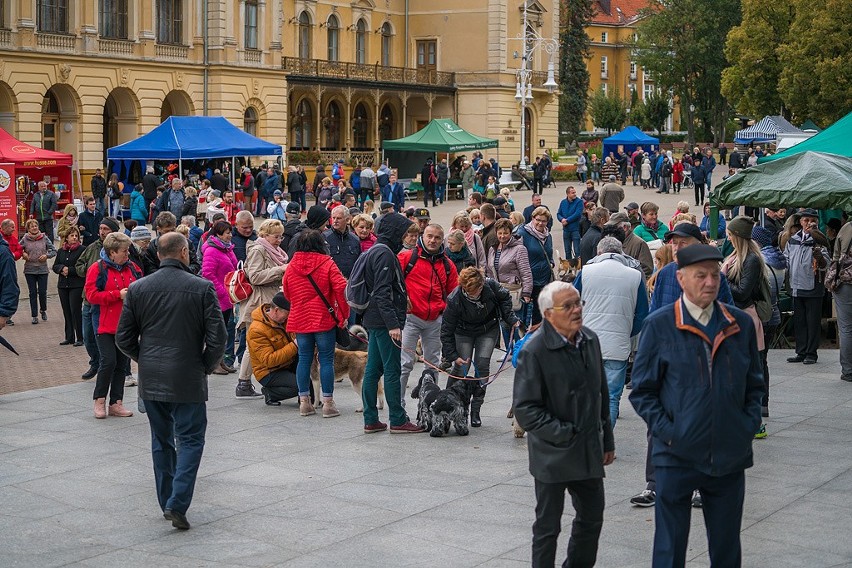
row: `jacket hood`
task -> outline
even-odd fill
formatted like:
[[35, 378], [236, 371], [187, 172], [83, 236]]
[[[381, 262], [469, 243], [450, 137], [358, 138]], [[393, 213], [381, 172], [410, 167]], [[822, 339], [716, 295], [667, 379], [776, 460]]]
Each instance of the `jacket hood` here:
[[284, 330], [284, 325], [273, 321], [269, 317], [266, 310], [271, 304], [262, 304], [254, 309], [251, 315], [252, 321], [276, 329]]
[[760, 249], [766, 264], [772, 268], [782, 270], [787, 269], [787, 264], [786, 259], [778, 247], [769, 245]]
[[587, 262], [586, 265], [593, 264], [598, 264], [605, 260], [613, 260], [627, 267], [642, 270], [639, 261], [625, 254], [613, 253], [604, 253], [597, 256]]
[[288, 265], [287, 271], [295, 271], [294, 273], [300, 275], [306, 275], [311, 274], [328, 262], [333, 262], [329, 255], [313, 252], [296, 252]]
[[402, 215], [397, 213], [389, 213], [382, 216], [376, 231], [377, 241], [387, 245], [396, 254], [401, 250], [403, 238], [408, 228], [412, 223], [409, 219]]
[[515, 233], [513, 233], [508, 241], [505, 246], [506, 249], [513, 248], [519, 246], [523, 246], [522, 240], [520, 236]]

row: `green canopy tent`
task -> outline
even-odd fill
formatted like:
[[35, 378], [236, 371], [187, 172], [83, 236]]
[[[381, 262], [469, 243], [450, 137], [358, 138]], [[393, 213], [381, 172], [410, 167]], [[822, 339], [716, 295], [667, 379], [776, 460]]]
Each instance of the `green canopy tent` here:
[[382, 144], [383, 150], [398, 150], [439, 153], [455, 153], [463, 151], [486, 149], [498, 147], [498, 140], [494, 139], [481, 137], [470, 133], [460, 127], [450, 119], [432, 119], [424, 128], [413, 134], [406, 137], [394, 140], [385, 140]]
[[[852, 158], [821, 152], [806, 151], [743, 170], [719, 184], [710, 195], [711, 208], [715, 210], [737, 206], [766, 207], [809, 207], [821, 210], [834, 209], [852, 211]], [[715, 213], [711, 212], [711, 235], [714, 239], [717, 228], [713, 222]]]
[[852, 158], [852, 112], [826, 129], [786, 150], [770, 156], [766, 156], [758, 160], [759, 164], [774, 161], [778, 159], [808, 151], [829, 153]]

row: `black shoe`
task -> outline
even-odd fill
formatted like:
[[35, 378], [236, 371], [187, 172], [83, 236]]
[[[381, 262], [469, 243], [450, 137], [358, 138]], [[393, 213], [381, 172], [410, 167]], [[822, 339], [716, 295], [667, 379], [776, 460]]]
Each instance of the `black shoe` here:
[[841, 380], [847, 382], [852, 382], [852, 376], [846, 375], [841, 375]]
[[91, 367], [81, 376], [82, 380], [88, 380], [96, 376], [98, 371], [99, 370], [95, 367]]
[[632, 497], [630, 500], [630, 503], [636, 506], [645, 508], [655, 506], [655, 491], [647, 489], [641, 493]]
[[68, 345], [70, 345], [74, 342], [67, 340], [65, 340], [59, 343], [61, 344], [59, 345], [63, 346]]
[[182, 530], [186, 530], [190, 529], [190, 524], [187, 519], [185, 515], [177, 511], [170, 509], [165, 509], [163, 513], [164, 518], [171, 521], [173, 527]]
[[281, 406], [281, 402], [276, 400], [271, 399], [268, 391], [265, 387], [261, 387], [261, 392], [264, 396], [265, 404], [271, 406]]
[[470, 416], [470, 423], [471, 427], [480, 427], [482, 424], [479, 411], [471, 411]]
[[14, 320], [13, 322], [11, 318], [8, 318], [6, 324], [8, 326], [13, 326], [15, 325]]
[[32, 324], [38, 324], [38, 319], [37, 317], [33, 317], [32, 320]]
[[83, 346], [84, 344], [84, 342], [80, 341], [78, 341], [72, 344], [74, 345], [72, 346], [76, 347]]
[[41, 313], [41, 317], [43, 321], [47, 321], [47, 312], [43, 310], [39, 313]]
[[789, 363], [798, 363], [803, 362], [805, 361], [805, 357], [800, 355], [797, 355], [793, 357], [789, 357], [785, 360]]
[[816, 364], [818, 359], [810, 357], [806, 357], [803, 361], [803, 364], [808, 365]]
[[238, 381], [235, 391], [235, 395], [237, 399], [252, 399], [263, 396], [261, 393], [256, 392], [253, 386], [250, 381]]

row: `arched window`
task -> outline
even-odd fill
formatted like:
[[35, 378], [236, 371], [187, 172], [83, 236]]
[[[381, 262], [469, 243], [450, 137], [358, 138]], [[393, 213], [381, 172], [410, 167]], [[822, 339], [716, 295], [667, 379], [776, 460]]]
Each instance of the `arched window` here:
[[258, 114], [255, 108], [250, 106], [251, 107], [247, 107], [244, 113], [244, 131], [248, 134], [253, 136], [257, 136]]
[[393, 138], [394, 127], [393, 112], [391, 106], [386, 104], [382, 109], [380, 115], [379, 130], [380, 140], [382, 141]]
[[353, 144], [356, 149], [367, 149], [368, 118], [366, 108], [363, 103], [358, 103], [354, 109], [353, 118]]
[[385, 22], [381, 28], [382, 40], [382, 55], [381, 62], [383, 66], [392, 66], [392, 30], [389, 22]]
[[311, 47], [312, 43], [311, 30], [311, 24], [310, 15], [304, 10], [299, 17], [298, 35], [299, 47], [299, 57], [303, 59], [311, 59]]
[[327, 59], [330, 61], [339, 61], [339, 46], [340, 26], [339, 21], [336, 16], [332, 14], [327, 21], [327, 47], [328, 52]]
[[337, 102], [333, 101], [329, 103], [326, 116], [322, 119], [325, 130], [325, 145], [330, 150], [337, 150], [341, 148], [341, 120], [342, 114], [339, 106]]
[[297, 106], [293, 121], [294, 135], [294, 140], [293, 149], [306, 150], [310, 149], [312, 137], [312, 127], [313, 123], [312, 108], [308, 101], [304, 99]]
[[367, 26], [364, 19], [359, 19], [359, 20], [356, 26], [356, 38], [355, 49], [356, 63], [361, 64], [365, 64], [367, 55], [366, 53], [367, 43]]

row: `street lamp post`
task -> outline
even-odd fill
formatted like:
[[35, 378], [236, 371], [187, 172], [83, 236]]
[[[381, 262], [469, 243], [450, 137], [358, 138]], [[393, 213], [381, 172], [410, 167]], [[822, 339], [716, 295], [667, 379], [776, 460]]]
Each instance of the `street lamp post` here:
[[515, 100], [521, 105], [520, 124], [520, 141], [521, 153], [519, 166], [521, 170], [526, 170], [526, 130], [528, 126], [526, 122], [526, 105], [533, 101], [532, 86], [533, 71], [529, 68], [530, 57], [539, 49], [543, 49], [548, 55], [548, 66], [546, 82], [542, 85], [549, 93], [553, 93], [558, 87], [555, 78], [555, 64], [553, 59], [559, 48], [559, 41], [553, 38], [545, 38], [536, 32], [528, 29], [528, 2], [525, 0], [523, 12], [523, 31], [521, 35], [510, 39], [522, 41], [523, 47], [521, 68], [517, 71]]

